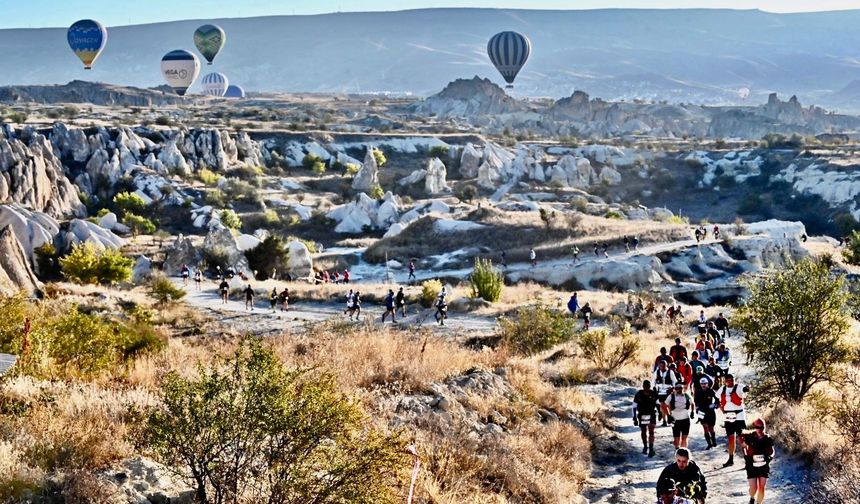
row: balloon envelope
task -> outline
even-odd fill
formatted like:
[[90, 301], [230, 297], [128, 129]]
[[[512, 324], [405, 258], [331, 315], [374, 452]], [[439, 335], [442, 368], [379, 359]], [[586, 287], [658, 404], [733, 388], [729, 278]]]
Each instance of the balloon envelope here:
[[225, 95], [229, 85], [229, 80], [224, 74], [217, 72], [212, 72], [203, 77], [202, 84], [204, 94], [211, 96], [222, 97]]
[[510, 87], [519, 72], [528, 60], [531, 50], [531, 44], [529, 39], [525, 36], [519, 33], [511, 31], [506, 31], [494, 35], [490, 40], [487, 47], [487, 51], [490, 59], [494, 65], [501, 74]]
[[183, 50], [175, 50], [166, 54], [161, 61], [161, 69], [166, 81], [178, 95], [183, 96], [196, 79], [200, 70], [200, 63], [197, 57], [189, 51]]
[[245, 98], [245, 90], [240, 86], [231, 84], [228, 87], [224, 96], [231, 98]]
[[744, 100], [748, 98], [750, 94], [750, 89], [745, 87], [744, 88], [740, 88], [738, 91], [738, 96], [742, 99]]
[[200, 27], [194, 32], [194, 42], [196, 47], [207, 61], [211, 65], [215, 57], [224, 46], [226, 42], [226, 33], [222, 28], [216, 25], [207, 24]]
[[107, 30], [101, 23], [88, 19], [75, 22], [68, 30], [67, 35], [68, 43], [71, 48], [84, 64], [85, 69], [91, 69], [92, 65], [104, 49], [107, 41]]

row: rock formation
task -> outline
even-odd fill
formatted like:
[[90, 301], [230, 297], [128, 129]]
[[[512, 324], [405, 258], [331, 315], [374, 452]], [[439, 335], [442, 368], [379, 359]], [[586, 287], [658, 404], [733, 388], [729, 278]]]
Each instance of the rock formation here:
[[447, 183], [447, 170], [444, 163], [438, 158], [433, 158], [428, 163], [425, 180], [425, 189], [427, 193], [434, 196], [451, 190]]
[[355, 176], [352, 183], [352, 187], [355, 191], [364, 192], [368, 192], [376, 185], [378, 185], [378, 168], [376, 160], [373, 154], [373, 147], [368, 147], [362, 167]]
[[0, 228], [0, 295], [11, 295], [22, 291], [30, 296], [40, 289], [41, 285], [32, 269], [29, 257], [18, 240], [15, 233], [9, 224]]
[[288, 254], [288, 264], [287, 262], [288, 273], [295, 279], [310, 279], [313, 274], [313, 263], [311, 255], [306, 245], [298, 240], [293, 240], [287, 244]]

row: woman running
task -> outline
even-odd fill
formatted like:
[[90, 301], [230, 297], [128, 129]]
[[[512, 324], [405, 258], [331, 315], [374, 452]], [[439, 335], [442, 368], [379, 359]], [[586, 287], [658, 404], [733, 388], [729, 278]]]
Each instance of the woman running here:
[[741, 435], [741, 443], [743, 448], [750, 495], [749, 504], [762, 504], [764, 497], [770, 470], [770, 464], [775, 453], [773, 440], [766, 432], [766, 422], [759, 417], [753, 423], [754, 432]]

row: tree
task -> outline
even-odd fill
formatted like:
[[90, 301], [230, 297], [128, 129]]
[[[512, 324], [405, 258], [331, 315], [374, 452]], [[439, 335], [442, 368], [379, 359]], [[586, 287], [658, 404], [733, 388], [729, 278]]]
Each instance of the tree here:
[[555, 311], [540, 304], [535, 306], [525, 307], [518, 310], [515, 318], [502, 317], [499, 321], [499, 335], [503, 343], [516, 354], [528, 356], [547, 350], [558, 344], [569, 341], [573, 337], [575, 320], [561, 312]]
[[151, 234], [155, 232], [157, 228], [154, 222], [151, 220], [133, 213], [127, 213], [123, 219], [123, 223], [130, 228], [133, 236], [136, 236], [140, 234]]
[[121, 217], [123, 217], [129, 214], [141, 214], [146, 208], [146, 203], [140, 195], [130, 192], [121, 192], [114, 196], [113, 201], [114, 205]]
[[248, 261], [250, 267], [255, 273], [257, 279], [262, 281], [267, 279], [277, 272], [285, 272], [288, 268], [288, 264], [289, 254], [283, 239], [278, 236], [270, 235], [254, 248], [246, 251], [245, 255]]
[[851, 213], [844, 212], [836, 215], [833, 219], [833, 223], [840, 235], [841, 236], [845, 236], [849, 235], [853, 232], [860, 230], [860, 223]]
[[184, 290], [176, 286], [167, 278], [163, 275], [159, 274], [153, 276], [149, 286], [149, 295], [161, 305], [165, 305], [169, 303], [183, 298], [187, 294]]
[[849, 360], [850, 354], [844, 340], [849, 327], [849, 294], [845, 291], [844, 278], [832, 276], [828, 267], [821, 261], [804, 260], [785, 270], [774, 272], [759, 280], [749, 284], [750, 294], [748, 301], [740, 308], [735, 318], [735, 324], [745, 334], [743, 344], [748, 361], [757, 373], [758, 383], [754, 390], [756, 396], [766, 402], [781, 400], [801, 402], [816, 384], [832, 381], [837, 378], [840, 365]]
[[220, 214], [220, 220], [222, 224], [228, 228], [233, 229], [237, 229], [241, 227], [241, 221], [235, 211], [228, 209], [224, 209]]
[[467, 202], [471, 202], [478, 194], [478, 190], [476, 186], [469, 184], [462, 187], [458, 192], [456, 196], [462, 201]]
[[494, 268], [491, 260], [476, 258], [474, 264], [474, 269], [470, 277], [471, 289], [473, 298], [481, 298], [490, 302], [495, 302], [500, 299], [504, 285], [504, 278], [501, 272]]
[[404, 442], [397, 436], [386, 436], [366, 424], [358, 406], [339, 393], [331, 374], [286, 370], [272, 351], [255, 340], [247, 340], [227, 362], [214, 362], [193, 378], [186, 378], [176, 373], [168, 373], [161, 388], [161, 406], [150, 413], [147, 423], [147, 437], [156, 454], [178, 474], [192, 480], [198, 502], [218, 504], [245, 499], [254, 502], [303, 503], [394, 502], [397, 496], [391, 490], [391, 475], [405, 463]]
[[64, 276], [71, 281], [82, 284], [113, 284], [128, 281], [131, 277], [134, 260], [125, 257], [117, 250], [108, 248], [102, 251], [97, 251], [91, 243], [86, 243], [74, 247], [71, 253], [60, 260], [61, 269]]

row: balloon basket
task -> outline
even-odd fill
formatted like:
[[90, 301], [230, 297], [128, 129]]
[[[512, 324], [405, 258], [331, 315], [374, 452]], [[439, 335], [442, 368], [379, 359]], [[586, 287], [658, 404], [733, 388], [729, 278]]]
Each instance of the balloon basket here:
[[514, 89], [514, 86], [512, 85], [506, 85], [505, 88], [508, 89]]

